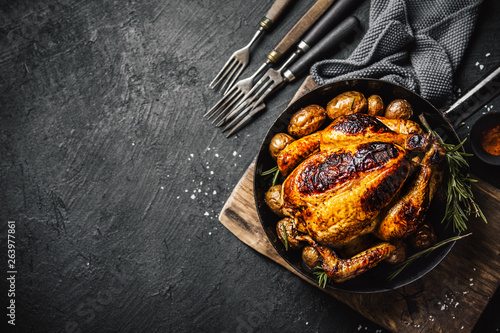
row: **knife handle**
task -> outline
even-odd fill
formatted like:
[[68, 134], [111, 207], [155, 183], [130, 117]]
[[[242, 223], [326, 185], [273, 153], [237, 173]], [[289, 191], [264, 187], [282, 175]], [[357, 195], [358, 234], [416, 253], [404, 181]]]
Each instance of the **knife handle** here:
[[300, 44], [303, 48], [307, 48], [305, 51], [317, 43], [325, 34], [333, 29], [337, 25], [365, 0], [337, 0], [319, 20], [314, 25], [306, 34], [302, 39]]
[[260, 21], [259, 25], [265, 30], [269, 30], [271, 27], [279, 17], [285, 10], [288, 5], [295, 0], [275, 0], [274, 2], [263, 19]]
[[323, 59], [330, 53], [333, 48], [337, 46], [350, 35], [359, 27], [359, 21], [355, 16], [350, 16], [341, 23], [323, 38], [313, 47], [286, 70], [283, 74], [287, 81], [292, 81], [303, 74], [318, 60]]
[[492, 100], [500, 94], [500, 67], [498, 67], [492, 71], [483, 79], [468, 90], [469, 91], [452, 104], [444, 113], [455, 128], [459, 127], [461, 123], [470, 117]]
[[299, 41], [301, 37], [334, 2], [336, 0], [317, 0], [304, 15], [303, 15], [283, 38], [267, 56], [268, 62], [274, 64], [278, 62], [283, 54], [284, 54], [294, 45]]

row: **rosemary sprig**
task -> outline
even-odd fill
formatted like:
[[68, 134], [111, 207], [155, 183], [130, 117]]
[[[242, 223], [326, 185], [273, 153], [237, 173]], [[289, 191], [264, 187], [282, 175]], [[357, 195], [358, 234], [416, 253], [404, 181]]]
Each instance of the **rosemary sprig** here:
[[466, 139], [456, 145], [445, 143], [441, 137], [434, 131], [430, 127], [423, 117], [419, 117], [423, 125], [430, 134], [432, 134], [447, 151], [445, 159], [448, 167], [448, 171], [446, 175], [445, 186], [446, 196], [447, 200], [446, 204], [445, 213], [441, 223], [446, 223], [447, 228], [451, 222], [454, 231], [462, 232], [467, 229], [466, 223], [471, 214], [481, 218], [487, 224], [487, 220], [479, 206], [475, 201], [471, 186], [472, 183], [477, 182], [477, 180], [470, 178], [468, 171], [469, 167], [466, 157], [474, 156], [471, 154], [464, 153], [461, 149]]
[[445, 212], [442, 222], [446, 222], [446, 228], [451, 222], [453, 226], [453, 230], [461, 232], [467, 229], [466, 223], [469, 217], [473, 212], [476, 217], [481, 217], [484, 222], [487, 223], [486, 218], [474, 199], [471, 187], [472, 183], [477, 182], [477, 180], [470, 178], [467, 172], [469, 165], [465, 158], [473, 155], [464, 153], [459, 150], [464, 143], [466, 139], [456, 146], [444, 143], [441, 138], [437, 136], [440, 143], [446, 147], [448, 151], [446, 155], [446, 160], [449, 170], [446, 186], [447, 200]]
[[354, 102], [356, 98], [357, 97], [354, 97], [351, 104], [350, 109], [351, 110], [352, 110]]
[[322, 267], [318, 266], [316, 266], [315, 269], [317, 270], [313, 272], [313, 273], [318, 280], [318, 284], [321, 288], [325, 288], [327, 284], [328, 283], [332, 280], [331, 279], [327, 274]]
[[269, 175], [274, 174], [272, 182], [272, 186], [276, 185], [277, 180], [279, 175], [279, 170], [278, 166], [276, 166], [268, 170], [264, 171], [260, 173], [261, 176], [265, 176]]
[[290, 250], [289, 249], [289, 246], [287, 233], [286, 228], [284, 222], [282, 222], [282, 227], [284, 235], [285, 247], [286, 251]]
[[434, 245], [428, 248], [418, 252], [409, 257], [404, 261], [395, 266], [395, 270], [388, 276], [389, 281], [393, 279], [410, 264], [422, 256], [426, 256], [436, 249], [446, 244], [466, 237], [472, 235], [472, 233], [468, 233], [470, 234], [456, 236], [449, 238], [437, 243]]
[[274, 173], [278, 170], [278, 166], [276, 166], [268, 170], [264, 171], [261, 172], [260, 175], [263, 176], [269, 175]]

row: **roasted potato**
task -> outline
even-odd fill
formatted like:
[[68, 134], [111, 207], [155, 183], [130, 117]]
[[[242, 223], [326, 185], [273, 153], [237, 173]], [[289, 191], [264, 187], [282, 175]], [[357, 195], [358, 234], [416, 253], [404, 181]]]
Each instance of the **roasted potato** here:
[[367, 107], [367, 101], [365, 97], [362, 93], [355, 91], [348, 91], [337, 96], [330, 101], [327, 105], [326, 110], [327, 114], [330, 119], [334, 119], [340, 116], [352, 114], [357, 113], [366, 113]]
[[[295, 250], [299, 249], [304, 245], [300, 241], [296, 239], [298, 232], [294, 224], [294, 220], [291, 218], [284, 218], [277, 223], [276, 228], [277, 233], [278, 237], [285, 246], [288, 244], [289, 249]], [[285, 235], [285, 231], [286, 229], [286, 237]]]
[[435, 232], [433, 228], [430, 224], [426, 223], [420, 226], [419, 226], [417, 230], [411, 235], [408, 238], [409, 243], [414, 249], [419, 251], [428, 248], [436, 243], [436, 236]]
[[282, 185], [280, 184], [278, 185], [273, 186], [266, 192], [265, 197], [265, 201], [268, 206], [271, 210], [272, 212], [281, 217], [285, 217], [284, 216], [281, 209], [282, 203], [282, 199], [281, 195]]
[[324, 108], [318, 105], [310, 105], [301, 109], [295, 113], [292, 117], [288, 126], [288, 133], [295, 138], [300, 138], [304, 136], [308, 135], [314, 132], [320, 128], [326, 118], [326, 112]]
[[403, 241], [399, 241], [394, 244], [396, 248], [395, 249], [390, 255], [390, 256], [385, 259], [386, 262], [390, 264], [397, 264], [402, 262], [406, 259], [407, 253], [406, 243]]
[[281, 151], [292, 142], [295, 140], [293, 137], [285, 133], [276, 133], [271, 140], [269, 147], [269, 151], [271, 156], [274, 160], [277, 160], [277, 158]]
[[371, 116], [383, 116], [384, 114], [384, 104], [382, 98], [378, 95], [371, 95], [367, 100], [367, 114]]
[[411, 104], [407, 101], [403, 99], [397, 99], [388, 104], [384, 115], [386, 118], [397, 119], [407, 119], [411, 118], [413, 114], [413, 110]]
[[320, 266], [321, 266], [321, 262], [322, 258], [318, 251], [313, 247], [311, 246], [305, 246], [302, 251], [302, 259], [305, 264], [313, 271], [315, 267]]

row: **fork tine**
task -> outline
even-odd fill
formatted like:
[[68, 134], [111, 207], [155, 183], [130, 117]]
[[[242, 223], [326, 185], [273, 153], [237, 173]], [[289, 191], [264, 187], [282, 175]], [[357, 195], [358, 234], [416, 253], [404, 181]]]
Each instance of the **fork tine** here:
[[[221, 119], [223, 119], [231, 109], [233, 105], [239, 101], [244, 95], [244, 93], [243, 92], [238, 90], [235, 93], [229, 104], [227, 104], [224, 108], [217, 116], [212, 122], [213, 123], [215, 123]], [[230, 100], [226, 101], [229, 102], [229, 101]]]
[[259, 80], [255, 86], [244, 96], [239, 104], [220, 122], [215, 126], [219, 127], [226, 123], [230, 120], [236, 115], [243, 109], [251, 105], [251, 103], [263, 93], [269, 86], [269, 84], [272, 84], [272, 81], [268, 80], [268, 76], [264, 76], [261, 80]]
[[[219, 91], [223, 91], [229, 89], [237, 78], [238, 78], [242, 71], [244, 70], [245, 66], [244, 64], [236, 60], [235, 61], [235, 66], [232, 66], [232, 68], [230, 72], [228, 70], [228, 74], [227, 74], [223, 83]], [[228, 85], [229, 81], [230, 82], [232, 83]], [[225, 88], [226, 86], [227, 84], [227, 88]]]
[[241, 66], [240, 66], [238, 71], [237, 71], [234, 76], [233, 74], [231, 79], [229, 76], [225, 83], [228, 83], [226, 88], [225, 91], [224, 90], [224, 84], [221, 88], [221, 90], [222, 92], [223, 90], [225, 95], [234, 85], [237, 79], [241, 74], [246, 67], [245, 65], [240, 63]]
[[[244, 91], [241, 91], [245, 94], [241, 98], [241, 99], [238, 103], [234, 105], [232, 111], [229, 108], [227, 117], [232, 117], [232, 114], [236, 113], [245, 103], [256, 90], [259, 89], [262, 84], [267, 80], [267, 76], [265, 75], [258, 81], [254, 84], [252, 83], [254, 78], [258, 76], [261, 72], [261, 71], [266, 69], [267, 65], [265, 64], [262, 66], [249, 78], [246, 80], [250, 80], [250, 85], [246, 87]], [[239, 83], [244, 83], [240, 81]]]
[[[283, 82], [276, 82], [270, 79], [269, 82], [272, 84], [262, 87], [268, 87], [265, 91], [261, 93], [262, 89], [259, 89], [259, 94], [256, 94], [252, 100], [250, 105], [243, 110], [236, 116], [234, 120], [229, 123], [223, 131], [223, 132], [234, 125], [238, 120], [245, 116], [235, 127], [239, 128], [250, 118], [261, 110], [265, 108], [264, 99], [270, 94]], [[260, 98], [256, 99], [258, 95]]]
[[210, 88], [214, 89], [224, 78], [227, 74], [227, 73], [237, 62], [237, 61], [232, 55], [227, 61], [223, 67], [209, 85]]
[[[226, 136], [227, 139], [229, 137], [243, 127], [248, 121], [250, 118], [265, 108], [267, 106], [263, 103], [257, 104], [254, 103], [254, 105], [251, 111], [242, 119], [236, 124], [234, 126], [231, 130]], [[234, 124], [232, 123], [237, 123], [234, 120], [233, 122], [224, 128], [223, 132], [230, 128]]]
[[217, 114], [218, 114], [221, 109], [224, 110], [224, 109], [228, 102], [234, 98], [238, 93], [237, 89], [232, 90], [228, 92], [229, 93], [221, 97], [217, 103], [208, 111], [204, 114], [204, 117], [206, 117], [210, 119]]
[[253, 103], [247, 106], [239, 113], [223, 128], [222, 132], [224, 132], [231, 128], [234, 124], [238, 122], [241, 118], [253, 109], [255, 105]]

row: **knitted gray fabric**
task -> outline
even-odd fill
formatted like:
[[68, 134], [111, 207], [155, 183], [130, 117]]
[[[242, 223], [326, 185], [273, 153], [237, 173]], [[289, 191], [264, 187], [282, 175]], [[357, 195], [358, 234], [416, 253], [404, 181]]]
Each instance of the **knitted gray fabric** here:
[[472, 34], [482, 0], [371, 0], [368, 30], [354, 51], [346, 60], [330, 59], [316, 63], [311, 69], [311, 77], [320, 85], [334, 81], [352, 78], [377, 78], [401, 85], [421, 95], [436, 106], [442, 106], [452, 101], [453, 75], [459, 64]]

